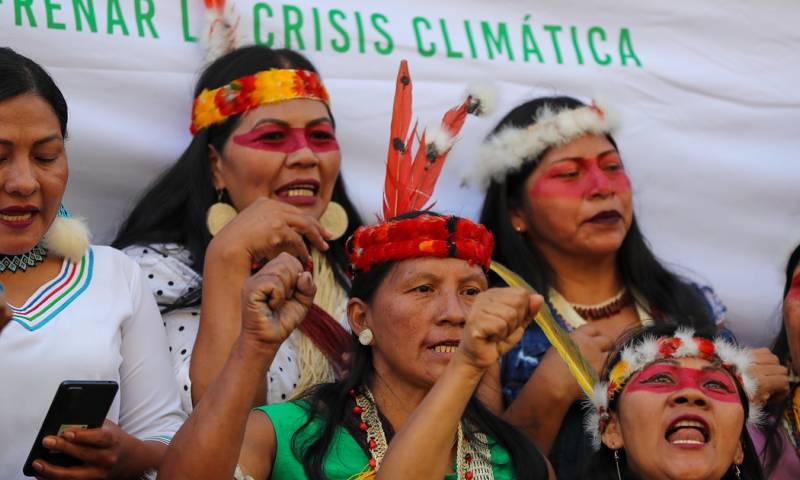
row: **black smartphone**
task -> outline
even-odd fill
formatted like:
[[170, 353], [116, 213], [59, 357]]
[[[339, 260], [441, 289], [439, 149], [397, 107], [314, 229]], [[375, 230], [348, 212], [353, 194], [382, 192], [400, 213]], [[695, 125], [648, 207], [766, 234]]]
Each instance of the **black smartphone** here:
[[114, 381], [80, 381], [68, 380], [61, 383], [56, 393], [41, 427], [35, 439], [23, 469], [23, 475], [28, 476], [36, 476], [36, 471], [31, 464], [36, 460], [40, 459], [52, 464], [62, 466], [71, 466], [80, 465], [84, 462], [59, 452], [49, 450], [41, 444], [46, 436], [62, 434], [65, 430], [77, 428], [98, 428], [102, 426], [118, 390], [118, 384]]

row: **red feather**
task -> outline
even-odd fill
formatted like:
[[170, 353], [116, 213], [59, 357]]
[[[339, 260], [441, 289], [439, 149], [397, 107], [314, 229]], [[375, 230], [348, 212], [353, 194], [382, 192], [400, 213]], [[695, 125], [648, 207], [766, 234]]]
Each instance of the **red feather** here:
[[[423, 134], [417, 154], [412, 168], [412, 172], [410, 189], [413, 193], [409, 211], [424, 209], [426, 204], [432, 195], [449, 151], [439, 152], [433, 161], [427, 157], [427, 151], [425, 143], [425, 135]], [[454, 138], [460, 133], [468, 114], [469, 97], [462, 104], [447, 111], [443, 117], [441, 127]]]
[[207, 9], [211, 9], [215, 8], [221, 10], [224, 8], [225, 0], [204, 0], [205, 5]]
[[383, 211], [384, 219], [391, 218], [405, 211], [406, 205], [403, 205], [404, 190], [407, 185], [410, 166], [411, 145], [414, 137], [407, 137], [412, 114], [412, 85], [407, 63], [404, 59], [401, 64], [397, 75], [387, 159], [386, 177], [384, 188], [384, 202]]

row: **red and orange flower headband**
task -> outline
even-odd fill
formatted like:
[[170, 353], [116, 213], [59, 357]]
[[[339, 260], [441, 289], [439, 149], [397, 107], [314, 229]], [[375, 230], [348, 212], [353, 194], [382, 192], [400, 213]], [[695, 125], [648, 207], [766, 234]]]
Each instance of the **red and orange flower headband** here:
[[232, 116], [243, 113], [262, 105], [300, 98], [317, 100], [329, 105], [329, 96], [318, 75], [311, 71], [295, 69], [271, 69], [237, 79], [226, 85], [212, 90], [204, 89], [193, 102], [191, 131], [193, 135], [199, 131], [212, 125], [223, 122]]

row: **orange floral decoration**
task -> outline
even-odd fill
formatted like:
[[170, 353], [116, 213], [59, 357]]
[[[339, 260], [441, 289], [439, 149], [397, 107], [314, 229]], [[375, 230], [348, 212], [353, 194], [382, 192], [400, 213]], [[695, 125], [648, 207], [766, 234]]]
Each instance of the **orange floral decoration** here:
[[272, 69], [237, 79], [226, 85], [212, 90], [204, 89], [193, 102], [191, 131], [192, 135], [203, 129], [215, 124], [223, 122], [233, 115], [237, 115], [262, 105], [300, 98], [317, 100], [329, 105], [329, 96], [318, 75], [312, 71], [292, 69]]

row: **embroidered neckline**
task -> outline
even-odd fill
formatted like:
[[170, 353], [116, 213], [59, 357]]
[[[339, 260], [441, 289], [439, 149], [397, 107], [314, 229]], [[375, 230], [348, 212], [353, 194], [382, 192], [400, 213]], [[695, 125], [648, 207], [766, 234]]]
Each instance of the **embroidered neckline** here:
[[90, 247], [87, 253], [82, 257], [80, 262], [76, 263], [65, 258], [59, 275], [42, 286], [20, 307], [9, 306], [12, 312], [12, 319], [29, 331], [34, 331], [42, 327], [58, 314], [84, 292], [89, 285], [93, 274], [94, 254]]

